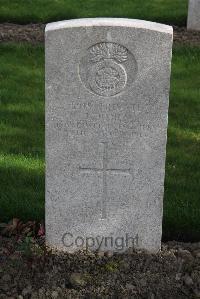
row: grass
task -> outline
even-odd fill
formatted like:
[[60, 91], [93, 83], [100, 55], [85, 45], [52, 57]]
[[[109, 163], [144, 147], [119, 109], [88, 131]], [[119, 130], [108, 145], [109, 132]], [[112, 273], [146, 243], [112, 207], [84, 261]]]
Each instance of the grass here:
[[67, 19], [75, 18], [98, 17], [121, 17], [136, 18], [170, 24], [185, 25], [187, 16], [187, 0], [0, 0], [0, 22], [13, 22], [23, 24], [33, 22], [45, 22], [43, 23]]
[[18, 216], [23, 219], [27, 218], [34, 219], [42, 218], [44, 210], [44, 85], [44, 57], [43, 48], [38, 46], [36, 47], [25, 45], [1, 44], [0, 51], [1, 60], [0, 73], [0, 80], [2, 84], [0, 91], [0, 175], [0, 220], [7, 220], [14, 216]]
[[[1, 59], [0, 78], [2, 85], [0, 96], [1, 113], [0, 130], [0, 221], [6, 221], [14, 217], [19, 217], [24, 220], [34, 219], [39, 220], [44, 217], [44, 50], [42, 46], [33, 46], [26, 44], [2, 44], [0, 48]], [[200, 123], [199, 115], [200, 107], [200, 83], [199, 79], [200, 59], [200, 48], [176, 46], [173, 53], [169, 121], [167, 153], [164, 210], [164, 238], [177, 237], [183, 238], [188, 236], [196, 238], [200, 235], [200, 202], [199, 198], [200, 162], [200, 135], [199, 131]]]
[[200, 129], [200, 79], [199, 75], [200, 63], [200, 48], [192, 48], [180, 46], [174, 49], [173, 54], [170, 103], [168, 136], [166, 170], [164, 211], [164, 230], [166, 238], [173, 235], [182, 239], [192, 239], [199, 238], [200, 234]]

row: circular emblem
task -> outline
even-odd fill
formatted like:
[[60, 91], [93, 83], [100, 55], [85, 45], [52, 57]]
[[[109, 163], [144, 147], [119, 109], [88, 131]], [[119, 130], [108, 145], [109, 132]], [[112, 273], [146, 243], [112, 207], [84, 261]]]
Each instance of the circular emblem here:
[[127, 78], [126, 73], [124, 67], [111, 60], [105, 60], [102, 62], [100, 62], [94, 65], [91, 69], [89, 84], [92, 90], [93, 91], [98, 94], [104, 96], [109, 96], [114, 95], [120, 92], [125, 87]]
[[89, 48], [86, 55], [82, 59], [79, 65], [79, 73], [81, 80], [87, 89], [89, 89], [94, 93], [98, 95], [107, 97], [116, 95], [122, 92], [133, 80], [135, 76], [137, 71], [137, 67], [136, 62], [133, 56], [125, 47], [115, 43], [106, 42], [102, 42], [95, 45]]

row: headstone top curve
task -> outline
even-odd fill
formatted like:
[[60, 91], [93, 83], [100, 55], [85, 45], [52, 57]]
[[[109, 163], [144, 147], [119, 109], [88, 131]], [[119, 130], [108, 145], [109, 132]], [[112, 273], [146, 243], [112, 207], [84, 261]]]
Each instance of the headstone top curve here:
[[80, 18], [82, 19], [77, 19], [67, 20], [49, 23], [46, 25], [45, 32], [57, 30], [66, 28], [83, 27], [102, 26], [123, 27], [131, 27], [161, 32], [168, 34], [173, 34], [173, 27], [171, 26], [159, 23], [141, 20], [137, 19], [119, 18]]

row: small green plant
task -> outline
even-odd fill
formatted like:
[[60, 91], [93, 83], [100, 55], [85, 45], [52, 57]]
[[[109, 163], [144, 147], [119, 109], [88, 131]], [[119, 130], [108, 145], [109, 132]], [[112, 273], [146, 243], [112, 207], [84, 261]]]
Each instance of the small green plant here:
[[29, 235], [26, 236], [26, 237], [21, 240], [20, 241], [19, 245], [18, 246], [18, 250], [23, 253], [23, 255], [27, 256], [25, 257], [29, 257], [33, 254], [32, 253], [33, 237]]
[[27, 257], [36, 257], [38, 258], [43, 256], [44, 254], [44, 249], [39, 245], [34, 237], [30, 234], [26, 236], [19, 241], [18, 248], [17, 248], [21, 253]]
[[105, 269], [110, 272], [114, 272], [118, 271], [119, 265], [119, 264], [113, 261], [111, 261], [107, 263], [106, 262]]

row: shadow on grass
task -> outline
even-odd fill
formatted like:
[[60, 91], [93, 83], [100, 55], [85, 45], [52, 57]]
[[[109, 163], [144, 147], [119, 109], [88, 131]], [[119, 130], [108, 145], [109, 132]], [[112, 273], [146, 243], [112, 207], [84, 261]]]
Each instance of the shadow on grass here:
[[4, 221], [8, 221], [14, 217], [16, 217], [26, 221], [27, 220], [40, 220], [44, 218], [44, 171], [40, 170], [23, 169], [23, 167], [11, 166], [7, 167], [0, 166], [1, 187], [0, 200], [1, 204], [0, 215], [0, 219]]
[[2, 85], [0, 91], [0, 184], [0, 221], [5, 221], [9, 220], [13, 217], [18, 217], [24, 220], [33, 219], [39, 220], [44, 217], [44, 50], [42, 46], [34, 46], [27, 44], [2, 43], [0, 47], [1, 62], [0, 69], [0, 78]]
[[180, 46], [173, 49], [173, 53], [170, 100], [168, 137], [166, 167], [165, 188], [164, 207], [163, 230], [163, 240], [173, 239], [187, 241], [200, 241], [200, 202], [199, 198], [200, 190], [200, 132], [199, 134], [200, 122], [199, 114], [200, 108], [200, 92], [199, 85], [200, 49], [195, 47], [183, 47]]
[[0, 152], [4, 154], [21, 154], [43, 158], [44, 158], [44, 111], [24, 112], [7, 111], [5, 108], [4, 110], [0, 111], [0, 116], [1, 122], [0, 126], [1, 130], [1, 145]]

